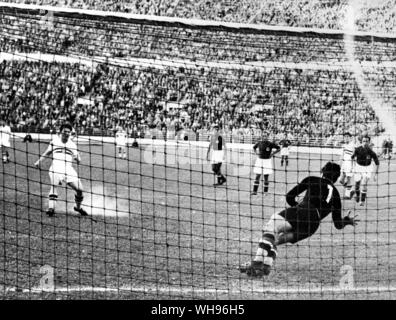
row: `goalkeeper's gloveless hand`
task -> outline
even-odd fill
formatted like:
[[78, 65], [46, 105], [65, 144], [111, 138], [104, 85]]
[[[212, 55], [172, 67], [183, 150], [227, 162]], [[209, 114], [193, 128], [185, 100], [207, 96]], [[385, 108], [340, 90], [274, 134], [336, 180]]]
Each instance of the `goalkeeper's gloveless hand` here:
[[348, 225], [356, 226], [357, 224], [357, 223], [361, 220], [357, 219], [358, 215], [353, 216], [355, 217], [350, 217], [351, 212], [349, 209], [347, 216], [344, 217], [343, 220], [344, 227]]

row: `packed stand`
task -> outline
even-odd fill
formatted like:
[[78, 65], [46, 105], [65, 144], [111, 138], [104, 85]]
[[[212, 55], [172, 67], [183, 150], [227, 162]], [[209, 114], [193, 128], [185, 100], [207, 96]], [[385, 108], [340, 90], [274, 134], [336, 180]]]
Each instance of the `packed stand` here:
[[[55, 6], [131, 13], [138, 14], [186, 18], [242, 23], [252, 23], [283, 26], [332, 29], [343, 30], [349, 4], [357, 5], [356, 3], [348, 0], [285, 0], [281, 1], [271, 0], [262, 1], [258, 0], [221, 0], [217, 1], [197, 0], [136, 0], [132, 1], [123, 0], [119, 1], [109, 0], [98, 1], [88, 0], [5, 0], [8, 2]], [[362, 31], [396, 33], [396, 8], [393, 0], [381, 0], [373, 2], [372, 0], [363, 0], [358, 2], [359, 7], [355, 7], [357, 28]]]
[[[132, 20], [127, 23], [115, 22], [103, 23], [102, 19], [79, 19], [75, 17], [55, 17], [49, 21], [41, 15], [28, 15], [19, 13], [14, 10], [6, 10], [0, 17], [0, 24], [4, 25], [0, 37], [0, 50], [4, 52], [37, 52], [64, 55], [94, 57], [107, 57], [124, 59], [139, 58], [191, 61], [229, 62], [249, 64], [269, 62], [289, 63], [310, 63], [314, 62], [331, 63], [344, 63], [349, 60], [344, 51], [344, 40], [342, 36], [327, 34], [298, 33], [277, 31], [261, 31], [233, 29], [225, 29], [210, 27], [197, 28], [168, 23], [159, 24], [148, 20]], [[396, 60], [396, 41], [385, 42], [375, 39], [355, 38], [356, 60], [385, 62]]]
[[[365, 103], [350, 73], [341, 70], [337, 71], [299, 70], [281, 68], [269, 69], [264, 72], [256, 69], [252, 70], [208, 68], [179, 69], [167, 68], [118, 68], [100, 65], [93, 69], [79, 64], [36, 62], [5, 60], [0, 64], [0, 117], [9, 119], [14, 130], [48, 132], [64, 121], [70, 121], [76, 126], [80, 134], [111, 134], [120, 125], [131, 131], [137, 124], [141, 131], [154, 130], [164, 138], [172, 138], [178, 126], [202, 136], [210, 129], [210, 124], [217, 123], [236, 141], [241, 140], [243, 136], [258, 135], [262, 128], [276, 135], [287, 131], [292, 139], [306, 143], [315, 138], [330, 143], [332, 138], [343, 134], [346, 130], [367, 131], [377, 135], [382, 129], [373, 111]], [[355, 128], [351, 127], [351, 118], [354, 124]]]

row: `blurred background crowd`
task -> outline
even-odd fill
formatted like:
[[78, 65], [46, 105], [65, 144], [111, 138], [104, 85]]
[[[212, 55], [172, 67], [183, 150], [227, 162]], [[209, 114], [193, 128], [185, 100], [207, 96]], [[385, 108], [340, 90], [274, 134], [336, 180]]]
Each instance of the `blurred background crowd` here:
[[[259, 136], [263, 130], [269, 132], [274, 138], [287, 137], [296, 143], [338, 145], [346, 131], [356, 134], [367, 132], [373, 135], [381, 134], [384, 129], [362, 93], [352, 72], [348, 69], [342, 34], [283, 30], [239, 30], [209, 26], [197, 28], [170, 23], [153, 23], [137, 20], [128, 22], [117, 20], [104, 23], [99, 19], [84, 19], [67, 16], [47, 16], [16, 13], [12, 10], [4, 10], [1, 16], [0, 52], [12, 54], [14, 58], [0, 58], [0, 118], [7, 120], [14, 131], [52, 132], [64, 121], [71, 121], [80, 134], [98, 134], [111, 135], [121, 126], [134, 136], [172, 139], [182, 128], [186, 139], [205, 139], [213, 122], [218, 124], [231, 142], [250, 142], [252, 136]], [[136, 1], [46, 0], [40, 1], [25, 0], [12, 2], [132, 13], [231, 22], [323, 29], [343, 29], [348, 5], [354, 1], [343, 0], [321, 1], [268, 1], [250, 0], [192, 1], [186, 0], [166, 1], [154, 0]], [[357, 36], [355, 40], [356, 62], [372, 64], [364, 73], [388, 104], [396, 105], [392, 88], [396, 85], [395, 69], [391, 64], [396, 60], [396, 42], [391, 38]], [[395, 1], [380, 0], [375, 3], [363, 0], [356, 9], [357, 14], [356, 25], [361, 31], [395, 33]], [[23, 54], [51, 54], [83, 60], [79, 62], [56, 59], [21, 59]]]

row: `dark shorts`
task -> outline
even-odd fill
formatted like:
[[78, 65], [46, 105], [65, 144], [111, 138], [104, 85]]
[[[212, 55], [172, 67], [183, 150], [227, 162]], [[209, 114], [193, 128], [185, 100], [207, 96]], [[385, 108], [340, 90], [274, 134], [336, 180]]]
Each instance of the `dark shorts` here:
[[295, 235], [294, 243], [302, 240], [307, 238], [311, 236], [316, 232], [319, 227], [320, 223], [319, 213], [316, 208], [312, 208], [298, 207], [294, 207], [288, 208], [280, 212], [279, 215], [285, 218], [286, 221], [289, 222], [293, 229], [292, 231]]
[[216, 164], [212, 164], [212, 168], [213, 172], [217, 174], [220, 170], [222, 163], [214, 163]]

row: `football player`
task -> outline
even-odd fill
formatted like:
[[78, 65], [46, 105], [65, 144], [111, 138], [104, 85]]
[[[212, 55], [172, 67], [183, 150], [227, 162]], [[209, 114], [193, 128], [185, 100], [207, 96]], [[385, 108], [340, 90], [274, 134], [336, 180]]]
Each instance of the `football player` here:
[[9, 153], [10, 143], [11, 133], [11, 129], [9, 125], [4, 120], [0, 120], [0, 147], [2, 156], [2, 160], [4, 164], [9, 162], [10, 160]]
[[[253, 260], [239, 267], [240, 272], [245, 273], [250, 276], [261, 276], [269, 274], [277, 254], [277, 246], [282, 244], [289, 243], [293, 244], [312, 236], [317, 230], [322, 220], [331, 213], [334, 225], [338, 229], [342, 229], [349, 225], [355, 226], [358, 221], [355, 217], [350, 217], [350, 211], [346, 217], [342, 217], [341, 199], [339, 193], [334, 185], [340, 175], [340, 167], [337, 163], [328, 162], [322, 169], [322, 177], [309, 176], [287, 193], [286, 200], [290, 207], [273, 215], [263, 229], [262, 239], [259, 242], [256, 254]], [[296, 200], [296, 197], [305, 192], [303, 200], [299, 204]]]
[[49, 198], [47, 215], [51, 217], [55, 214], [56, 203], [58, 198], [57, 187], [64, 182], [76, 192], [75, 197], [75, 205], [74, 210], [84, 216], [88, 215], [81, 205], [83, 200], [83, 187], [75, 169], [73, 168], [72, 163], [74, 158], [78, 164], [81, 162], [81, 158], [77, 150], [77, 145], [69, 138], [73, 129], [69, 123], [61, 124], [59, 135], [56, 135], [50, 143], [47, 149], [40, 158], [33, 164], [38, 168], [40, 167], [40, 163], [47, 157], [52, 156], [52, 163], [49, 169], [49, 174], [51, 183], [51, 187], [49, 193]]
[[217, 178], [217, 183], [214, 184], [214, 186], [218, 186], [222, 185], [226, 182], [226, 178], [221, 172], [221, 167], [223, 162], [225, 158], [226, 144], [224, 137], [219, 133], [219, 125], [215, 124], [212, 127], [213, 129], [207, 153], [207, 159], [209, 162], [209, 156], [211, 155], [210, 159], [212, 166], [212, 170], [214, 174]]
[[287, 167], [289, 163], [289, 158], [291, 142], [289, 139], [288, 140], [285, 134], [284, 137], [279, 143], [279, 144], [281, 148], [280, 155], [281, 153], [281, 165], [282, 167], [285, 162], [285, 167]]
[[262, 133], [262, 139], [253, 146], [253, 149], [257, 157], [254, 168], [254, 172], [256, 175], [253, 187], [253, 191], [250, 195], [257, 195], [258, 188], [260, 183], [261, 175], [264, 175], [264, 194], [268, 193], [269, 185], [269, 175], [273, 173], [273, 156], [280, 151], [280, 146], [268, 140], [268, 135], [264, 130]]
[[362, 137], [362, 144], [356, 148], [351, 158], [355, 161], [354, 170], [355, 174], [354, 178], [355, 182], [355, 190], [354, 190], [356, 202], [360, 204], [360, 206], [364, 206], [367, 196], [367, 190], [368, 182], [372, 175], [373, 171], [373, 167], [372, 163], [374, 162], [375, 167], [373, 180], [375, 181], [378, 173], [379, 166], [379, 162], [378, 158], [376, 154], [372, 149], [370, 144], [371, 140], [367, 134]]
[[345, 199], [351, 199], [352, 193], [352, 185], [353, 167], [353, 163], [352, 156], [355, 150], [355, 144], [352, 136], [348, 131], [344, 135], [344, 140], [345, 144], [344, 144], [342, 153], [340, 161], [341, 161], [341, 171], [340, 184], [343, 185], [345, 194]]
[[116, 133], [115, 140], [116, 144], [116, 148], [118, 151], [118, 157], [120, 158], [127, 159], [127, 139], [128, 139], [126, 131], [121, 127], [119, 127]]
[[389, 136], [388, 138], [383, 141], [382, 148], [382, 152], [380, 156], [387, 160], [391, 159], [393, 150], [393, 142]]

